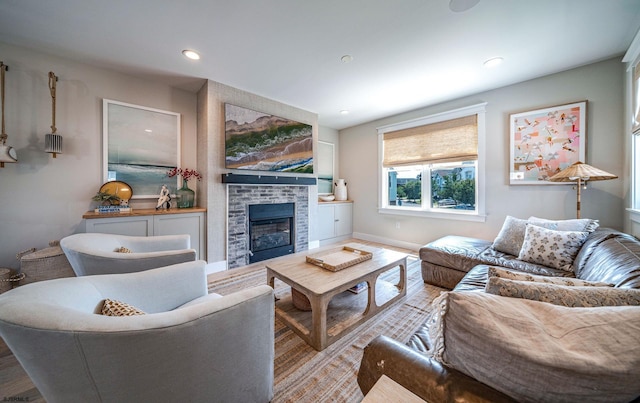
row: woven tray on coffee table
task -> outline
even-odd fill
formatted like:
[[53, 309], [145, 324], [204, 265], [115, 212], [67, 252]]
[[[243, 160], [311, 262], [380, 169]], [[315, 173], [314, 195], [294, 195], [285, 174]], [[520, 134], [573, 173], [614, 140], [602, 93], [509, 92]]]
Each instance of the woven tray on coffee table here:
[[370, 252], [365, 251], [346, 246], [344, 246], [342, 250], [324, 255], [305, 256], [307, 262], [318, 266], [328, 270], [336, 272], [370, 259], [374, 255]]

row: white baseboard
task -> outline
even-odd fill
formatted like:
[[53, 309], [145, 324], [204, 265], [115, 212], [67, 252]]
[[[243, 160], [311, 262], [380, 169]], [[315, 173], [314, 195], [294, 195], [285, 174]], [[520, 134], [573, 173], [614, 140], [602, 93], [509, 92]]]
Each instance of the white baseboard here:
[[308, 246], [308, 248], [309, 250], [318, 248], [319, 246], [320, 248], [320, 241], [318, 240], [314, 240], [316, 241], [309, 241]]
[[421, 244], [417, 244], [403, 241], [401, 241], [395, 239], [382, 237], [358, 232], [353, 232], [353, 238], [361, 239], [363, 240], [380, 243], [412, 250], [418, 252], [421, 247], [425, 245]]
[[221, 261], [209, 263], [205, 266], [205, 271], [206, 275], [208, 275], [217, 272], [226, 271], [227, 269], [227, 261], [225, 260], [226, 261]]

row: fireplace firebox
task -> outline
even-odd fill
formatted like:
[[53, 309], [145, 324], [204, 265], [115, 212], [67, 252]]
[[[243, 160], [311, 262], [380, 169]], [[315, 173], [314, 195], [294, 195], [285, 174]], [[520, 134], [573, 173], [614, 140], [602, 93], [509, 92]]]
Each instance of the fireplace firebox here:
[[288, 254], [294, 253], [295, 246], [294, 221], [295, 203], [279, 203], [277, 204], [265, 204], [249, 205], [249, 262], [252, 263]]

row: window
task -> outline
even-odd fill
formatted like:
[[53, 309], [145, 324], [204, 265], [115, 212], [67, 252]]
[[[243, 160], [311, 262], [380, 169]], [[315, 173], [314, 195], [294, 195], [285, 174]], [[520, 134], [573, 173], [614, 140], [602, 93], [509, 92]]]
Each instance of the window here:
[[484, 192], [482, 188], [484, 181], [483, 175], [484, 169], [484, 104], [482, 104], [415, 120], [378, 128], [380, 153], [380, 170], [381, 180], [379, 209], [381, 213], [446, 217], [479, 221], [484, 220]]

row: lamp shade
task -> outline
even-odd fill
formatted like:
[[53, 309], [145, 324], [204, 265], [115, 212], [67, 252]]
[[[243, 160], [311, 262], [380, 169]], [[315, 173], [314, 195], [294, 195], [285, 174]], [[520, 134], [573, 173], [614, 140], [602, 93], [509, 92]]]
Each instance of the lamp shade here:
[[618, 178], [618, 176], [609, 173], [579, 161], [578, 161], [565, 169], [549, 178], [549, 181], [556, 182], [576, 182], [579, 178], [582, 181], [594, 181], [614, 179]]

